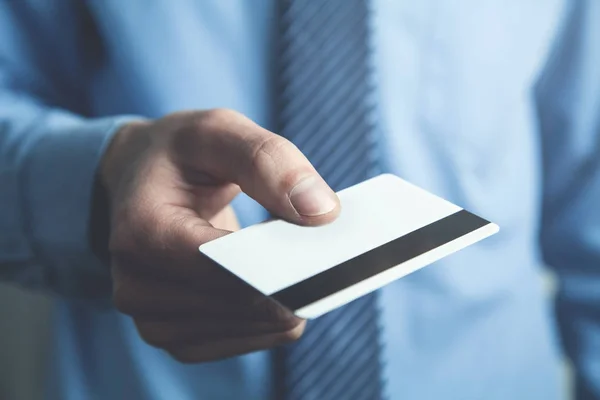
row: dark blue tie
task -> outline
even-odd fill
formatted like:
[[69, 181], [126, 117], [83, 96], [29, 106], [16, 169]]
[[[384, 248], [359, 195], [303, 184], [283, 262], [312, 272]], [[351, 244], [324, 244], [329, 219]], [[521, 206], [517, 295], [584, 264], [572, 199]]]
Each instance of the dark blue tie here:
[[[369, 12], [367, 0], [281, 0], [279, 14], [279, 36], [277, 52], [277, 131], [296, 144], [334, 190], [339, 190], [365, 180], [379, 172], [377, 155], [370, 61]], [[377, 296], [373, 293], [308, 323], [306, 331], [301, 341], [278, 350], [278, 381], [277, 398], [288, 400], [381, 400], [383, 395], [379, 314]]]

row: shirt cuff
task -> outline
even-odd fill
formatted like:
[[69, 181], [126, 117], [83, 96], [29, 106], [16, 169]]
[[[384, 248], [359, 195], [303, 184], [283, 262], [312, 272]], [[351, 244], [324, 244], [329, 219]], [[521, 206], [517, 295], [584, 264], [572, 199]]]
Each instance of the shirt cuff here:
[[89, 120], [80, 119], [68, 121], [59, 128], [40, 136], [29, 150], [27, 167], [23, 181], [24, 198], [26, 210], [28, 233], [36, 258], [45, 265], [46, 281], [64, 295], [76, 297], [102, 297], [110, 293], [111, 282], [108, 270], [94, 254], [91, 248], [89, 237], [90, 218], [97, 167], [106, 148], [113, 136], [124, 123], [141, 118], [128, 116]]

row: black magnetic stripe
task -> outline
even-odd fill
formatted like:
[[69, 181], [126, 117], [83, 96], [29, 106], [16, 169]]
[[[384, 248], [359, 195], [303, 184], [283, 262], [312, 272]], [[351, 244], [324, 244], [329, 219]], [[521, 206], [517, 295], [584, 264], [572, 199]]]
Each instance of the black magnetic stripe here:
[[463, 236], [490, 223], [486, 220], [465, 210], [457, 212], [362, 254], [300, 282], [274, 293], [270, 296], [290, 309], [295, 311], [389, 269]]

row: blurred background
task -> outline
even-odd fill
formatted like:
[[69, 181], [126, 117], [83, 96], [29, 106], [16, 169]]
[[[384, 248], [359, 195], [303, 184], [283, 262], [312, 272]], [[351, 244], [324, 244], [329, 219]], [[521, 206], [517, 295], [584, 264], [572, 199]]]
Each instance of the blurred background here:
[[42, 398], [42, 388], [46, 361], [50, 343], [52, 312], [53, 312], [52, 299], [48, 297], [5, 284], [0, 284], [0, 399], [38, 400]]

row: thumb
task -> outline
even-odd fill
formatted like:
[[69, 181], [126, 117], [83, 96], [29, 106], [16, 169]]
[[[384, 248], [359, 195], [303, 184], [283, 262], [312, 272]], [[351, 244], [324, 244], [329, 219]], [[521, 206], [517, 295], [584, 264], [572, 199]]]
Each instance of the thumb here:
[[224, 180], [238, 184], [242, 190], [270, 211], [280, 217], [304, 225], [317, 225], [330, 222], [339, 215], [340, 205], [338, 197], [317, 172], [300, 150], [288, 140], [261, 127], [239, 113], [229, 110], [211, 110], [195, 116], [193, 123], [179, 133], [178, 153], [182, 154], [187, 163], [193, 163], [194, 167]]

